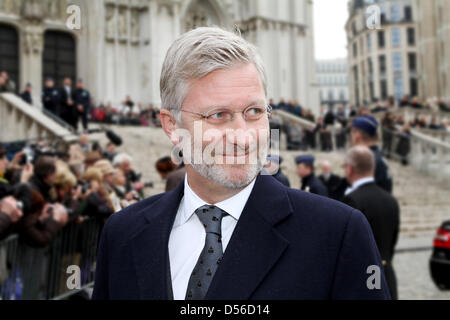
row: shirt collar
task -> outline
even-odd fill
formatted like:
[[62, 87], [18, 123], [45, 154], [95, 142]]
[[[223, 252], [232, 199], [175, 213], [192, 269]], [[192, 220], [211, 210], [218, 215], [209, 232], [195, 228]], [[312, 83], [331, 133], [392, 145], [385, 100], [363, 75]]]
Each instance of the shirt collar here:
[[[226, 212], [236, 220], [239, 220], [240, 216], [251, 193], [255, 183], [257, 179], [254, 179], [250, 184], [238, 193], [231, 197], [216, 204], [215, 205]], [[204, 205], [211, 205], [203, 200], [190, 188], [186, 173], [184, 181], [184, 196], [182, 202], [182, 207], [180, 219], [176, 223], [177, 225], [181, 225], [187, 222], [190, 217], [194, 214], [195, 210]]]
[[363, 178], [355, 181], [352, 185], [352, 189], [353, 191], [366, 184], [371, 183], [375, 181], [373, 177], [366, 177], [368, 178]]
[[362, 186], [366, 184], [375, 182], [374, 178], [372, 177], [367, 177], [369, 178], [364, 178], [356, 180], [352, 185], [351, 187], [347, 188], [344, 195], [346, 196], [353, 192]]

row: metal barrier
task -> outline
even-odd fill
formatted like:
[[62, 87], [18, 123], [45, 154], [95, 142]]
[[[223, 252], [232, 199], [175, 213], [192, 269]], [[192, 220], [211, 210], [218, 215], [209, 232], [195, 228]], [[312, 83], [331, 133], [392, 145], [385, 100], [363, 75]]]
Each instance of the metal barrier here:
[[97, 249], [102, 221], [94, 218], [87, 218], [80, 224], [71, 223], [62, 229], [49, 246], [42, 248], [34, 248], [22, 242], [20, 235], [13, 235], [0, 243], [0, 300], [29, 300], [58, 299], [62, 297], [67, 297], [78, 292], [77, 287], [68, 289], [68, 283], [73, 273], [68, 273], [68, 266], [75, 266], [81, 273], [74, 275], [80, 277], [76, 285], [85, 286], [93, 284], [94, 278]]

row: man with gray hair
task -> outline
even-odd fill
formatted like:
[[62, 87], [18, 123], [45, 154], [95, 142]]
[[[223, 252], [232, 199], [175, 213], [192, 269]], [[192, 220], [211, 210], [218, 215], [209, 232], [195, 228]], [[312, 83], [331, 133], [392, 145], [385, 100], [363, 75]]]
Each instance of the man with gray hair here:
[[361, 211], [366, 217], [370, 224], [379, 250], [381, 255], [386, 277], [392, 299], [397, 299], [397, 289], [395, 273], [392, 264], [395, 246], [398, 238], [400, 220], [399, 213], [399, 206], [397, 200], [387, 192], [378, 186], [375, 182], [374, 176], [375, 168], [375, 159], [372, 150], [364, 146], [357, 146], [350, 149], [347, 153], [345, 163], [345, 169], [346, 177], [351, 186], [346, 192], [344, 202], [352, 207]]
[[174, 155], [182, 154], [186, 169], [185, 179], [175, 190], [151, 197], [112, 216], [105, 225], [99, 247], [93, 299], [173, 299], [177, 300], [274, 299], [388, 299], [389, 295], [383, 274], [379, 275], [376, 289], [368, 284], [368, 266], [383, 266], [370, 228], [362, 213], [343, 204], [282, 185], [272, 176], [263, 174], [269, 147], [269, 122], [270, 110], [268, 106], [266, 78], [262, 61], [255, 47], [236, 34], [217, 28], [198, 28], [180, 36], [169, 49], [162, 68], [160, 91], [162, 103], [161, 120], [163, 129], [174, 145]]

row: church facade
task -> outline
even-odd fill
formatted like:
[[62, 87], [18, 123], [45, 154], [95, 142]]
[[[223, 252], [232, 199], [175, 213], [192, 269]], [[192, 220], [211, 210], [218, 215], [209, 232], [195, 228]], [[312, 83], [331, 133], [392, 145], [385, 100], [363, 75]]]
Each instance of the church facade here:
[[46, 77], [53, 77], [59, 87], [63, 77], [82, 78], [96, 102], [118, 104], [129, 94], [135, 102], [159, 104], [159, 80], [161, 68], [168, 47], [181, 33], [200, 26], [218, 26], [233, 30], [237, 27], [244, 37], [259, 48], [266, 67], [269, 81], [269, 98], [298, 100], [302, 105], [316, 112], [320, 109], [315, 74], [312, 10], [313, 4], [311, 0], [96, 0], [0, 0], [0, 69], [7, 70], [17, 85], [17, 90], [22, 90], [28, 81], [33, 87], [34, 101], [39, 101], [39, 93]]

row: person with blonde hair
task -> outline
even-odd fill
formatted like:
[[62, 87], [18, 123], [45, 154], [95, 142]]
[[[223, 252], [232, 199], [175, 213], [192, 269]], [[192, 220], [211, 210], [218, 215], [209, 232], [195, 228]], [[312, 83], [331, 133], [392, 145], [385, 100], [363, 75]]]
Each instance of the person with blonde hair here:
[[87, 183], [87, 189], [84, 194], [84, 196], [87, 202], [84, 211], [85, 214], [92, 217], [107, 218], [114, 212], [113, 208], [114, 208], [109, 196], [103, 185], [103, 175], [100, 169], [93, 167], [89, 167], [84, 174], [84, 178]]

